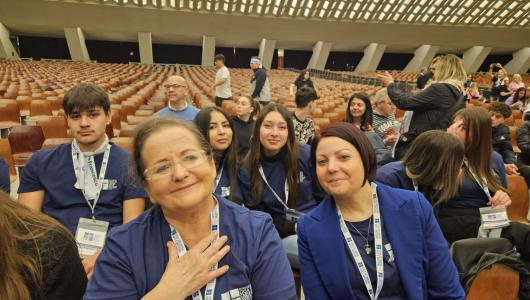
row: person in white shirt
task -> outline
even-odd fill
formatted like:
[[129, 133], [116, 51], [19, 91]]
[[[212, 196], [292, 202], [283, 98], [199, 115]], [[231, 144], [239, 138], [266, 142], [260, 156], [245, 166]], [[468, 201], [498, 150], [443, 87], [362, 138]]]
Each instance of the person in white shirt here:
[[217, 70], [215, 80], [213, 87], [215, 91], [215, 105], [221, 107], [224, 100], [232, 99], [231, 84], [230, 77], [230, 73], [228, 69], [225, 65], [225, 56], [222, 54], [217, 54], [214, 59], [214, 64]]

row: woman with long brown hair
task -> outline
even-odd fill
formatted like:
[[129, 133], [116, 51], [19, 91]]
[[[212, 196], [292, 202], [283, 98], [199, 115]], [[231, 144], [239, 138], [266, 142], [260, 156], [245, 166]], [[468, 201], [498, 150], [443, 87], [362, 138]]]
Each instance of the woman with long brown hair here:
[[349, 100], [347, 105], [345, 122], [353, 124], [363, 132], [370, 142], [375, 151], [378, 165], [381, 166], [391, 161], [392, 161], [392, 152], [386, 146], [383, 140], [374, 130], [372, 125], [373, 123], [373, 109], [369, 97], [366, 93], [360, 92], [352, 95]]
[[310, 147], [305, 144], [298, 144], [295, 137], [293, 124], [290, 114], [282, 104], [270, 103], [262, 109], [256, 121], [251, 140], [250, 149], [238, 173], [239, 200], [248, 208], [269, 213], [272, 217], [277, 230], [282, 238], [288, 238], [283, 242], [292, 265], [297, 266], [297, 248], [290, 246], [296, 245], [295, 224], [298, 217], [316, 206], [316, 202], [313, 196], [313, 184], [310, 163]]
[[39, 299], [81, 299], [85, 291], [87, 277], [82, 265], [75, 242], [70, 232], [55, 220], [41, 213], [37, 213], [13, 201], [7, 194], [0, 191], [0, 299], [34, 300]]
[[461, 170], [465, 155], [464, 145], [453, 135], [444, 131], [432, 130], [423, 133], [413, 142], [404, 157], [402, 161], [389, 163], [381, 167], [377, 171], [377, 181], [396, 188], [421, 191], [434, 207], [438, 207], [457, 196], [462, 184]]
[[489, 206], [494, 207], [500, 205], [511, 205], [511, 199], [507, 193], [507, 178], [502, 156], [492, 150], [491, 118], [487, 110], [480, 108], [466, 108], [458, 111], [455, 115], [452, 125], [448, 128], [448, 132], [456, 136], [460, 141], [464, 143], [466, 160], [463, 165], [464, 179], [458, 197], [447, 202], [443, 209], [438, 214], [439, 218], [450, 217], [454, 219], [447, 222], [445, 230], [446, 236], [450, 241], [463, 238], [476, 237], [480, 223], [480, 217], [479, 208]]

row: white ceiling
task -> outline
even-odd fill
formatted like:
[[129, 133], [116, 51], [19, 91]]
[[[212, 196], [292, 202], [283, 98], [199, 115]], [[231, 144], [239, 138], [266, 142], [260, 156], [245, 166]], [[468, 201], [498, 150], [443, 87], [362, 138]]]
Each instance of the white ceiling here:
[[[78, 2], [85, 2], [112, 5], [126, 5], [145, 8], [166, 9], [171, 9], [183, 11], [201, 11], [213, 13], [240, 14], [258, 16], [289, 17], [302, 19], [339, 20], [373, 22], [378, 23], [413, 24], [468, 25], [502, 27], [524, 27], [528, 22], [530, 1], [524, 0], [381, 0], [281, 0], [121, 0], [78, 0]], [[53, 1], [69, 1], [67, 0], [49, 0]]]
[[[387, 52], [413, 53], [419, 45], [428, 44], [441, 46], [439, 52], [451, 52], [460, 53], [475, 45], [493, 47], [492, 53], [509, 53], [524, 47], [530, 47], [530, 24], [526, 23], [530, 17], [530, 0], [524, 0], [339, 0], [335, 1], [327, 0], [81, 0], [77, 1], [55, 0], [0, 0], [0, 20], [13, 34], [64, 37], [64, 27], [81, 27], [87, 39], [122, 41], [137, 41], [137, 31], [152, 32], [153, 43], [201, 45], [203, 35], [216, 36], [216, 46], [258, 48], [261, 38], [275, 39], [277, 48], [304, 50], [311, 50], [316, 41], [321, 40], [332, 43], [332, 51], [362, 51], [371, 42], [387, 44]], [[467, 22], [469, 15], [475, 16]], [[415, 16], [408, 22], [409, 15]], [[365, 20], [366, 12], [371, 13]], [[460, 13], [461, 8], [465, 8], [465, 12]], [[305, 17], [306, 8], [310, 10]], [[355, 11], [353, 18], [348, 17]], [[502, 16], [501, 21], [494, 21]], [[394, 19], [398, 13], [400, 18]], [[443, 17], [438, 23], [439, 16]]]

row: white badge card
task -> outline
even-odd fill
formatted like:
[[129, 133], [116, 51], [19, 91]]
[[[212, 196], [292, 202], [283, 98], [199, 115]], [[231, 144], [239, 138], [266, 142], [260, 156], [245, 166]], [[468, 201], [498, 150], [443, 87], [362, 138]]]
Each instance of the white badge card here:
[[495, 207], [486, 207], [480, 208], [481, 220], [483, 229], [488, 230], [490, 229], [501, 228], [509, 226], [509, 220], [507, 214], [505, 205], [500, 205]]
[[109, 222], [104, 221], [100, 221], [87, 218], [80, 218], [77, 228], [75, 238], [78, 248], [80, 255], [84, 257], [91, 256], [99, 250], [103, 248], [109, 226]]
[[221, 195], [222, 197], [226, 197], [230, 196], [230, 187], [221, 187]]
[[304, 214], [304, 213], [294, 210], [295, 209], [286, 208], [285, 211], [285, 217], [287, 221], [296, 222], [297, 222], [298, 218], [302, 217]]

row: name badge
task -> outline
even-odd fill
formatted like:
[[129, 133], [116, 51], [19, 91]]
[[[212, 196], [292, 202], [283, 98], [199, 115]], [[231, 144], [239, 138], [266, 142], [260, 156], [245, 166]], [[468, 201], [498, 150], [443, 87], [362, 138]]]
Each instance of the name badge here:
[[99, 250], [103, 248], [107, 233], [108, 232], [109, 222], [104, 221], [100, 221], [87, 218], [80, 218], [77, 228], [75, 238], [78, 248], [79, 253], [83, 257], [91, 256]]
[[230, 196], [230, 188], [228, 187], [221, 187], [221, 195], [222, 197], [226, 197]]
[[479, 209], [480, 211], [482, 225], [483, 229], [487, 230], [506, 227], [509, 226], [509, 220], [507, 214], [505, 205], [500, 205], [495, 207], [484, 207]]
[[291, 222], [295, 222], [301, 217], [305, 214], [304, 213], [297, 211], [293, 209], [286, 208], [285, 212], [285, 216], [286, 220]]

